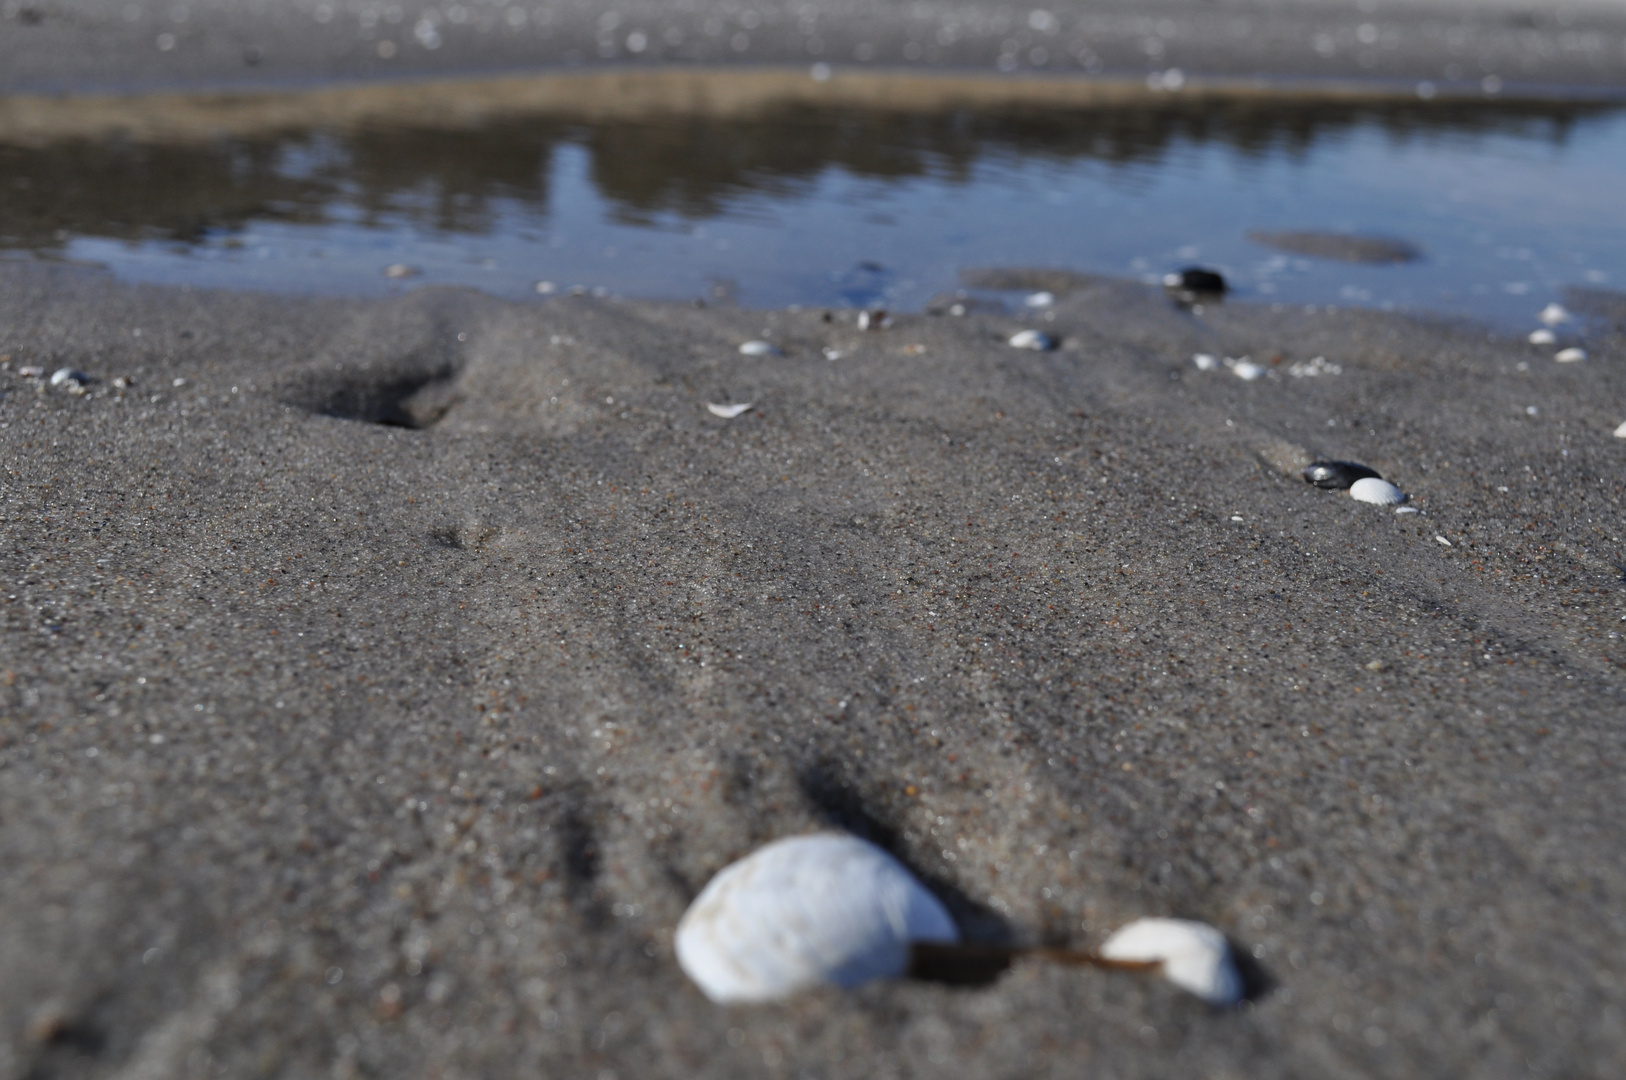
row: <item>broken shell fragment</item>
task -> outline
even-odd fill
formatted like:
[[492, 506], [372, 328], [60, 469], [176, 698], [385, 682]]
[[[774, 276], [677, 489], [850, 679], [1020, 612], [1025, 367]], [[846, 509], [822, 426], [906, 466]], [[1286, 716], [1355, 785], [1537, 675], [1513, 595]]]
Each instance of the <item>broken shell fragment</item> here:
[[1165, 275], [1162, 282], [1166, 288], [1189, 293], [1219, 295], [1224, 294], [1228, 287], [1224, 278], [1219, 272], [1199, 267], [1188, 267], [1178, 272]]
[[1210, 371], [1214, 370], [1219, 366], [1219, 362], [1213, 354], [1199, 353], [1193, 356], [1193, 364], [1201, 371]]
[[1533, 345], [1552, 345], [1556, 343], [1557, 339], [1556, 334], [1550, 329], [1543, 328], [1531, 332], [1528, 337], [1529, 343]]
[[1305, 481], [1319, 488], [1331, 490], [1346, 490], [1359, 480], [1370, 478], [1381, 479], [1380, 473], [1359, 463], [1344, 461], [1317, 461], [1303, 469], [1302, 474]]
[[1037, 351], [1049, 351], [1055, 348], [1055, 342], [1051, 337], [1037, 330], [1030, 329], [1017, 332], [1009, 339], [1008, 344], [1012, 347]]
[[1555, 361], [1562, 363], [1572, 363], [1586, 360], [1588, 355], [1585, 350], [1578, 347], [1570, 347], [1560, 351], [1554, 356]]
[[1560, 304], [1554, 302], [1548, 304], [1539, 314], [1540, 320], [1548, 326], [1556, 326], [1569, 320], [1571, 316], [1567, 309]]
[[739, 351], [742, 355], [751, 356], [776, 356], [783, 355], [782, 350], [767, 341], [758, 339], [744, 342], [739, 347]]
[[1267, 374], [1267, 368], [1245, 357], [1238, 360], [1227, 360], [1227, 365], [1231, 370], [1233, 374], [1245, 381], [1254, 381]]
[[1614, 430], [1613, 435], [1617, 438], [1626, 439], [1626, 422], [1624, 422]]
[[1225, 937], [1212, 926], [1196, 921], [1161, 918], [1144, 918], [1133, 922], [1115, 932], [1101, 948], [1100, 956], [1113, 960], [1162, 962], [1164, 977], [1183, 989], [1215, 1005], [1233, 1005], [1243, 997], [1244, 988]]
[[1351, 497], [1359, 501], [1380, 505], [1394, 505], [1406, 501], [1406, 495], [1397, 487], [1387, 481], [1374, 477], [1367, 477], [1354, 482], [1349, 489]]
[[85, 373], [76, 369], [63, 367], [57, 370], [51, 376], [49, 381], [51, 386], [60, 387], [84, 386], [91, 382], [91, 378]]
[[707, 403], [706, 408], [712, 414], [725, 419], [732, 419], [737, 417], [752, 408], [753, 403], [728, 404], [724, 405]]
[[714, 1003], [760, 1002], [779, 999], [822, 983], [849, 988], [874, 980], [906, 973], [912, 941], [957, 943], [959, 932], [941, 902], [918, 882], [903, 865], [880, 848], [850, 835], [823, 833], [775, 841], [720, 871], [686, 911], [676, 930], [674, 945], [680, 967]]

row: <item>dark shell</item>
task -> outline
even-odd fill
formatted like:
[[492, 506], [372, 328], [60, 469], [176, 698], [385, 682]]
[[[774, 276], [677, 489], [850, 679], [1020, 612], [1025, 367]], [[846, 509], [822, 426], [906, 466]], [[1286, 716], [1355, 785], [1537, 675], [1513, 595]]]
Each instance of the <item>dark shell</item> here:
[[1367, 478], [1381, 479], [1381, 475], [1376, 471], [1358, 463], [1343, 461], [1318, 461], [1304, 468], [1302, 475], [1306, 482], [1320, 488], [1334, 490], [1345, 490], [1351, 487], [1356, 481]]
[[1219, 272], [1198, 267], [1187, 267], [1178, 273], [1179, 283], [1178, 287], [1181, 291], [1202, 294], [1223, 294], [1229, 289], [1224, 278]]

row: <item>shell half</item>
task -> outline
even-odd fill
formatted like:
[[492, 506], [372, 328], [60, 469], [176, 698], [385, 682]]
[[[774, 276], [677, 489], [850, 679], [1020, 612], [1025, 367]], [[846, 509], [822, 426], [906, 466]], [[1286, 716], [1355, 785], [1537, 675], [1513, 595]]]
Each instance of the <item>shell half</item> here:
[[1406, 495], [1397, 487], [1387, 481], [1374, 477], [1367, 477], [1355, 481], [1349, 488], [1350, 496], [1359, 501], [1381, 505], [1394, 505], [1405, 501]]
[[677, 927], [674, 944], [680, 967], [714, 1003], [745, 1003], [777, 1000], [822, 983], [849, 988], [877, 979], [901, 976], [907, 969], [911, 941], [958, 943], [959, 932], [943, 905], [901, 863], [880, 848], [850, 835], [823, 833], [775, 841], [720, 871], [690, 906]]
[[1164, 977], [1183, 989], [1215, 1005], [1233, 1005], [1244, 997], [1244, 987], [1225, 938], [1215, 927], [1196, 921], [1161, 918], [1146, 918], [1130, 923], [1113, 934], [1100, 950], [1100, 956], [1110, 959], [1133, 961], [1162, 961]]

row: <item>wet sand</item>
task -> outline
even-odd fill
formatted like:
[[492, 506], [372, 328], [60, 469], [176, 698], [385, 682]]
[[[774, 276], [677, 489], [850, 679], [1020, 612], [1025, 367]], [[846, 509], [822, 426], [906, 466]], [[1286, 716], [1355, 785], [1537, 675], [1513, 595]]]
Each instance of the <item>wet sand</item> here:
[[[1625, 590], [1619, 564], [1626, 348], [1604, 319], [1579, 365], [1476, 328], [1364, 313], [1224, 305], [1186, 313], [1153, 288], [1056, 274], [1055, 353], [1009, 349], [1011, 317], [902, 316], [885, 332], [859, 332], [850, 313], [756, 312], [569, 297], [518, 304], [431, 288], [387, 301], [292, 299], [122, 286], [87, 268], [0, 266], [5, 617], [0, 627], [0, 1076], [995, 1076], [1609, 1075], [1626, 1056], [1621, 795]], [[670, 931], [708, 875], [767, 839], [834, 825], [881, 841], [940, 891], [971, 938], [1092, 944], [1133, 916], [1166, 913], [1212, 921], [1251, 962], [1254, 1000], [1228, 1014], [1138, 977], [1021, 964], [985, 988], [896, 983], [751, 1009], [712, 1007], [675, 967]], [[1411, 493], [1418, 515], [1360, 504], [1285, 473], [1308, 453], [1364, 460]], [[99, 380], [80, 398], [18, 375], [21, 365], [78, 366]], [[1195, 350], [1260, 359], [1271, 374], [1253, 382], [1191, 366]], [[766, 333], [786, 355], [745, 358], [737, 344]], [[704, 404], [749, 401], [752, 411], [725, 422]], [[1289, 374], [1318, 355], [1339, 373]]]

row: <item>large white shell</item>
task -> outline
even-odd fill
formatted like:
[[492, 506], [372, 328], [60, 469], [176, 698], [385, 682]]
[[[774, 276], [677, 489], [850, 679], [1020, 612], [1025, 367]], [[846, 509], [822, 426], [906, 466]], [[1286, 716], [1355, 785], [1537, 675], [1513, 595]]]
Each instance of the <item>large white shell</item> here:
[[1161, 918], [1138, 919], [1119, 930], [1101, 947], [1100, 955], [1109, 959], [1133, 961], [1162, 961], [1165, 979], [1215, 1005], [1234, 1005], [1244, 994], [1243, 984], [1224, 936], [1211, 925], [1195, 921]]
[[778, 840], [723, 869], [710, 881], [679, 922], [674, 942], [679, 965], [710, 999], [721, 1004], [777, 1000], [820, 983], [851, 988], [874, 979], [899, 976], [907, 969], [911, 941], [958, 942], [958, 929], [942, 905], [902, 864], [878, 847], [848, 835], [825, 833]]
[[1399, 488], [1385, 480], [1373, 477], [1367, 477], [1355, 482], [1349, 489], [1351, 497], [1359, 501], [1381, 505], [1394, 505], [1405, 501], [1406, 495]]

